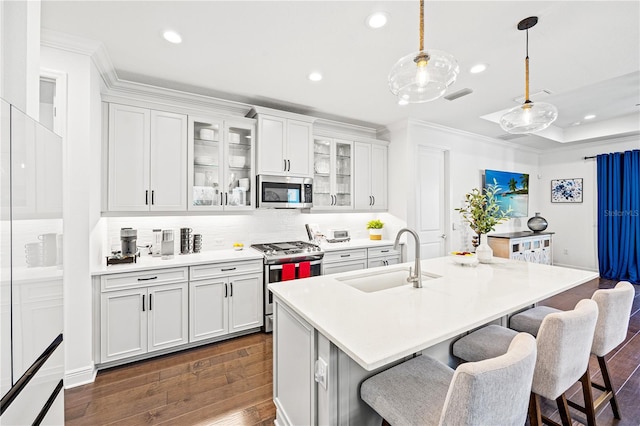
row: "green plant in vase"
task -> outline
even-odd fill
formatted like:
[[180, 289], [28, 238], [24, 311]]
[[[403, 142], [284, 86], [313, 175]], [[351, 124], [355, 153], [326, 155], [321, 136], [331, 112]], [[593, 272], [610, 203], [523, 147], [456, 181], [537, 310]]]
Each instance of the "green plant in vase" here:
[[374, 220], [369, 221], [366, 226], [366, 227], [369, 231], [370, 239], [373, 240], [381, 240], [382, 238], [382, 229], [384, 225], [384, 223], [378, 219], [374, 219]]
[[490, 262], [492, 257], [492, 250], [486, 243], [483, 238], [489, 232], [494, 230], [497, 225], [506, 221], [509, 219], [509, 213], [513, 210], [509, 207], [506, 211], [501, 209], [496, 195], [501, 188], [497, 185], [491, 185], [483, 189], [473, 188], [470, 193], [465, 194], [464, 205], [460, 208], [454, 210], [459, 212], [465, 222], [469, 223], [471, 229], [478, 235], [478, 239], [480, 243], [476, 249], [477, 256], [480, 262]]

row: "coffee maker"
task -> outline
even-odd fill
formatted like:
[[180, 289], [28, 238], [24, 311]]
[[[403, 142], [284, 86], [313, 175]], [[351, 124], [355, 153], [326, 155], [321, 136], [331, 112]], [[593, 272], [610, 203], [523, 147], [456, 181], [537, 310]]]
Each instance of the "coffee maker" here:
[[135, 263], [140, 254], [137, 248], [137, 230], [130, 228], [121, 228], [120, 235], [121, 243], [121, 247], [120, 251], [114, 250], [111, 256], [107, 256], [106, 260], [108, 265], [114, 264]]

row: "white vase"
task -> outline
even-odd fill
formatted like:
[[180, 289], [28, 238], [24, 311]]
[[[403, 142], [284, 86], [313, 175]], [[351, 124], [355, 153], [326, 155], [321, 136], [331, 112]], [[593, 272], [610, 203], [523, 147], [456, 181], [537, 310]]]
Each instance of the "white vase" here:
[[382, 238], [382, 229], [369, 229], [370, 240], [381, 240]]
[[480, 234], [480, 243], [476, 249], [476, 253], [479, 263], [491, 263], [493, 256], [493, 251], [491, 247], [487, 243], [487, 234]]

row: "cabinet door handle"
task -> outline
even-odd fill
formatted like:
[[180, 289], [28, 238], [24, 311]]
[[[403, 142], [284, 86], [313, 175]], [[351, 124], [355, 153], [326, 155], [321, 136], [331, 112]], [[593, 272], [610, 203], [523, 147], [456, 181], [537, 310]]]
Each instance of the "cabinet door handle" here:
[[225, 296], [223, 297], [227, 298], [228, 296], [228, 287], [226, 283], [225, 284]]
[[381, 250], [381, 253], [387, 253], [391, 250], [386, 249], [388, 250]]
[[148, 205], [149, 203], [149, 192], [147, 189], [145, 192], [145, 205]]
[[343, 258], [352, 256], [349, 254], [344, 254], [340, 256]]
[[231, 281], [230, 286], [230, 293], [229, 297], [233, 297], [233, 284]]
[[369, 206], [372, 206], [373, 202], [373, 197], [371, 196], [369, 196], [370, 201]]
[[229, 268], [222, 268], [221, 271], [231, 271], [236, 270], [236, 267], [233, 267]]
[[228, 205], [228, 194], [229, 193], [225, 192], [225, 205]]
[[373, 202], [372, 206], [373, 205], [375, 205], [375, 196], [372, 196]]
[[154, 280], [158, 278], [157, 276], [152, 276], [154, 277], [143, 278], [139, 278], [136, 280], [141, 281], [145, 281]]
[[149, 297], [149, 311], [153, 310], [152, 309], [152, 294], [150, 294]]
[[155, 190], [152, 190], [151, 193], [151, 204], [153, 205], [155, 204], [155, 200], [154, 193], [155, 195]]
[[145, 312], [145, 295], [142, 295], [142, 311]]
[[290, 160], [287, 160], [287, 171], [290, 171]]
[[383, 260], [383, 262], [384, 266], [388, 266], [388, 261], [387, 260]]
[[283, 159], [283, 165], [284, 163], [283, 170], [284, 171], [286, 172], [287, 170], [287, 160], [285, 159]]

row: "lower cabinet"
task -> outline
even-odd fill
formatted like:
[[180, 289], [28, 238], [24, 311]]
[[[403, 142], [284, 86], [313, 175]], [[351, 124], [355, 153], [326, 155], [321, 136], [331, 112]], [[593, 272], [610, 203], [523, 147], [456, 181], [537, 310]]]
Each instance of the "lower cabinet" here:
[[112, 361], [184, 344], [188, 342], [188, 285], [186, 281], [180, 283], [170, 284], [107, 292], [101, 294], [101, 362]]
[[263, 319], [262, 308], [262, 277], [260, 273], [256, 273], [229, 277], [203, 279], [190, 282], [190, 326], [189, 341], [193, 342], [220, 336], [262, 326]]
[[399, 250], [394, 250], [392, 245], [388, 246], [382, 246], [371, 248], [351, 249], [327, 252], [324, 257], [323, 264], [323, 275], [327, 275], [382, 266], [387, 266], [401, 263], [401, 254]]
[[262, 260], [226, 262], [104, 275], [96, 278], [94, 282], [96, 287], [94, 302], [96, 307], [94, 352], [97, 365], [106, 367], [151, 356], [155, 353], [161, 354], [221, 339], [226, 335], [257, 329], [263, 325], [263, 297]]

